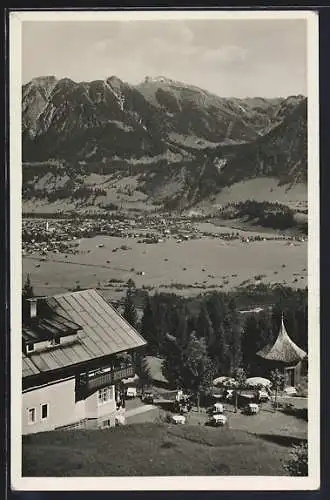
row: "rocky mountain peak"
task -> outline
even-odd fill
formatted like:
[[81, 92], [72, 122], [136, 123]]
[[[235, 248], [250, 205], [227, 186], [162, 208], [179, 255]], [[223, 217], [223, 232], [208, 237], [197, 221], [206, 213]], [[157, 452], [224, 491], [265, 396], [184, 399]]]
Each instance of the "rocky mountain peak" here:
[[135, 86], [126, 83], [113, 74], [105, 80], [77, 83], [68, 78], [57, 79], [51, 76], [37, 78], [23, 86], [22, 126], [23, 136], [23, 163], [47, 163], [56, 161], [70, 166], [73, 175], [82, 171], [79, 162], [83, 162], [89, 167], [85, 171], [112, 175], [117, 172], [121, 176], [127, 167], [129, 175], [141, 175], [140, 188], [149, 195], [154, 197], [156, 192], [170, 190], [173, 199], [172, 186], [177, 186], [176, 196], [180, 197], [184, 190], [191, 204], [234, 183], [258, 177], [274, 177], [287, 184], [305, 182], [307, 173], [307, 143], [305, 98], [298, 96], [275, 99], [250, 98], [246, 99], [222, 98], [198, 88], [162, 76], [146, 77], [145, 82]]
[[121, 88], [126, 86], [124, 82], [121, 79], [114, 75], [113, 75], [106, 79], [106, 83], [112, 88], [120, 90]]

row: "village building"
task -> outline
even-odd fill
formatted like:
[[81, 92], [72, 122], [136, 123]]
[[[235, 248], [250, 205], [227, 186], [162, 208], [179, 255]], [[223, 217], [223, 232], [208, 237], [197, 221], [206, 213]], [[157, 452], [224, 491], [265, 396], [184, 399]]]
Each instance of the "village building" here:
[[58, 429], [107, 427], [115, 424], [116, 418], [124, 413], [123, 380], [135, 376], [132, 354], [144, 346], [146, 342], [140, 334], [128, 324], [112, 306], [94, 289], [91, 289], [47, 297], [33, 298], [26, 301], [27, 307], [23, 312], [22, 339], [22, 433], [27, 434]]
[[284, 385], [288, 387], [296, 387], [300, 382], [302, 367], [302, 363], [307, 357], [306, 352], [296, 345], [289, 336], [284, 324], [283, 316], [282, 314], [281, 326], [277, 337], [274, 343], [266, 346], [257, 353], [257, 356], [263, 360], [262, 365], [262, 369], [266, 373], [270, 373], [272, 370], [279, 369], [284, 376]]

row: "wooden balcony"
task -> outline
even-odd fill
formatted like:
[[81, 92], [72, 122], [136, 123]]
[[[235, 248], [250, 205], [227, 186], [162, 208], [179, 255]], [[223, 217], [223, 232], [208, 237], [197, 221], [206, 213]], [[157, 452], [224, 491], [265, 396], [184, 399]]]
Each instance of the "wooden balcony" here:
[[83, 373], [78, 376], [76, 381], [77, 385], [77, 390], [87, 392], [93, 392], [103, 387], [109, 386], [117, 383], [126, 378], [134, 377], [135, 373], [134, 365], [129, 365], [123, 367], [113, 368], [109, 371], [91, 374], [87, 373]]

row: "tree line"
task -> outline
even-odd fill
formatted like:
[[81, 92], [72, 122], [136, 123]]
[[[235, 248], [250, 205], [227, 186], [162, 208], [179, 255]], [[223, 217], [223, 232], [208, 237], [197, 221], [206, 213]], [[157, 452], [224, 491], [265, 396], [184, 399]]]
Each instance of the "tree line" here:
[[201, 297], [199, 302], [192, 305], [191, 301], [174, 294], [157, 293], [152, 296], [146, 293], [142, 316], [139, 322], [134, 303], [134, 288], [129, 288], [126, 296], [123, 315], [131, 325], [138, 329], [148, 343], [146, 353], [150, 355], [158, 356], [164, 359], [164, 374], [172, 386], [190, 387], [192, 391], [198, 386], [208, 384], [210, 378], [221, 375], [232, 376], [242, 367], [250, 377], [257, 374], [258, 364], [257, 352], [267, 345], [274, 342], [279, 332], [282, 315], [289, 335], [303, 350], [308, 351], [307, 320], [307, 290], [295, 290], [283, 287], [282, 293], [277, 295], [276, 303], [258, 313], [240, 314], [233, 294], [215, 292]]
[[[122, 314], [132, 327], [138, 330], [148, 343], [144, 353], [134, 355], [137, 371], [143, 383], [149, 379], [148, 369], [143, 359], [146, 354], [164, 358], [163, 373], [172, 387], [180, 387], [198, 394], [206, 390], [217, 375], [234, 376], [239, 380], [243, 369], [247, 377], [257, 375], [258, 361], [256, 353], [266, 345], [274, 342], [279, 331], [282, 315], [289, 335], [295, 343], [307, 352], [308, 348], [307, 320], [308, 316], [308, 299], [307, 290], [297, 290], [281, 287], [281, 293], [276, 293], [276, 300], [272, 307], [267, 307], [258, 313], [241, 314], [238, 307], [233, 293], [215, 292], [201, 296], [198, 300], [191, 298], [187, 299], [174, 294], [158, 293], [150, 295], [145, 291], [142, 313], [139, 319], [135, 297], [141, 298], [133, 280], [129, 280]], [[23, 306], [26, 299], [34, 296], [33, 288], [28, 275], [22, 291]]]
[[234, 203], [224, 208], [222, 212], [222, 216], [237, 217], [246, 217], [248, 221], [252, 221], [264, 227], [268, 227], [276, 229], [285, 229], [297, 227], [297, 223], [293, 211], [288, 206], [278, 203], [267, 202], [267, 201], [260, 202], [252, 200], [246, 200], [248, 201]]

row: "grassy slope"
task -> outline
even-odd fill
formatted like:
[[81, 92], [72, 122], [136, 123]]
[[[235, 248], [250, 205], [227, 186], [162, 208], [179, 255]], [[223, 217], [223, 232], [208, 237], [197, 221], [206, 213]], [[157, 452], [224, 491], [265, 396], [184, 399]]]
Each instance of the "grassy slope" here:
[[[153, 198], [170, 196], [174, 196], [181, 188], [180, 180], [172, 178], [163, 179], [159, 186], [158, 195], [149, 199], [147, 195], [139, 191], [139, 182], [137, 176], [126, 176], [116, 179], [103, 175], [92, 174], [84, 178], [84, 186], [101, 188], [107, 191], [107, 196], [90, 197], [87, 201], [73, 201], [69, 199], [58, 200], [52, 203], [48, 202], [46, 198], [41, 200], [31, 199], [23, 199], [23, 212], [48, 212], [53, 213], [59, 210], [66, 211], [76, 209], [83, 212], [90, 211], [103, 211], [97, 204], [104, 205], [112, 203], [124, 209], [148, 210], [156, 208], [152, 203]], [[229, 187], [223, 188], [218, 194], [206, 198], [197, 204], [195, 208], [202, 211], [211, 212], [218, 209], [218, 206], [233, 202], [249, 200], [279, 202], [290, 206], [294, 209], [301, 206], [305, 207], [307, 200], [307, 186], [303, 184], [297, 184], [292, 186], [286, 185], [279, 186], [277, 179], [264, 177], [236, 183]], [[45, 176], [39, 180], [38, 185], [42, 190], [49, 182], [49, 177]], [[132, 188], [132, 192], [128, 194], [124, 193], [127, 187]]]
[[283, 463], [288, 457], [288, 448], [261, 439], [245, 432], [227, 429], [190, 426], [177, 427], [166, 424], [139, 424], [122, 428], [94, 431], [85, 431], [55, 432], [23, 437], [23, 476], [143, 476], [186, 475], [284, 475]]

